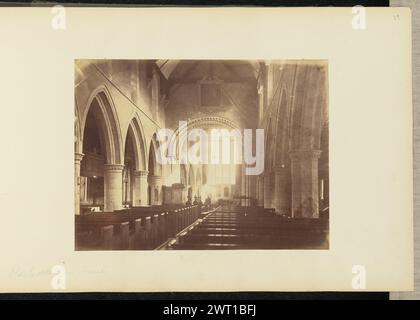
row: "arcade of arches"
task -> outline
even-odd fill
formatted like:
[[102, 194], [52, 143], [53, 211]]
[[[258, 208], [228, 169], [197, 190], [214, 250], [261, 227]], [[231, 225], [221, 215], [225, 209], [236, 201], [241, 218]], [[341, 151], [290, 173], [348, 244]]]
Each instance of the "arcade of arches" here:
[[[237, 199], [241, 205], [271, 208], [278, 214], [293, 217], [318, 218], [329, 206], [328, 145], [327, 65], [321, 61], [293, 61], [151, 60], [77, 60], [75, 67], [75, 215], [81, 215], [91, 210], [110, 212], [130, 207], [152, 206], [166, 204], [184, 204], [195, 199], [210, 197], [213, 203], [220, 199]], [[164, 127], [177, 131], [179, 121], [186, 121], [193, 127], [208, 130], [213, 128], [264, 129], [264, 172], [258, 176], [245, 175], [243, 166], [228, 164], [161, 164], [157, 161], [160, 144], [156, 137], [156, 131]]]

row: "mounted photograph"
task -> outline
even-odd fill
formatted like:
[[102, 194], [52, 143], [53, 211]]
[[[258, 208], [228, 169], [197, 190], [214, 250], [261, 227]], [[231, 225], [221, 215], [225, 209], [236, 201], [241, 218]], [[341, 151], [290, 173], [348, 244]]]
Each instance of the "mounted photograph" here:
[[131, 7], [110, 8], [65, 6], [66, 29], [53, 29], [51, 7], [33, 8], [1, 8], [2, 58], [1, 97], [4, 111], [0, 128], [4, 138], [0, 190], [3, 244], [0, 271], [1, 292], [137, 293], [178, 292], [192, 297], [201, 292], [399, 292], [413, 290], [414, 284], [413, 162], [413, 105], [411, 12], [409, 8], [337, 7], [320, 8], [228, 7], [213, 8]]
[[75, 250], [152, 250], [329, 249], [329, 138], [328, 115], [328, 60], [84, 60], [75, 60], [75, 199]]

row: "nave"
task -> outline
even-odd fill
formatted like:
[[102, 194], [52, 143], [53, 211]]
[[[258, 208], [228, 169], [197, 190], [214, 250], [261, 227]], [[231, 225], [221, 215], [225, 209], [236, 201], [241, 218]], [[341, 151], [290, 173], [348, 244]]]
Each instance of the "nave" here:
[[[329, 137], [328, 124], [327, 65], [325, 61], [281, 60], [277, 61], [231, 60], [78, 60], [75, 64], [75, 102], [74, 205], [76, 250], [103, 250], [278, 249], [328, 248], [329, 176]], [[171, 131], [171, 137], [165, 140], [158, 133]]]

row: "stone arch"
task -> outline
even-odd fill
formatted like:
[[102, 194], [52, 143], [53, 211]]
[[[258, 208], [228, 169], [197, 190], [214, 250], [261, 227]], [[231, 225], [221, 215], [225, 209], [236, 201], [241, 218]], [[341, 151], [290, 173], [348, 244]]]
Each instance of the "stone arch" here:
[[[236, 124], [230, 120], [222, 117], [212, 116], [202, 117], [190, 120], [186, 123], [188, 130], [196, 128], [202, 128], [202, 129], [214, 127], [222, 127], [232, 129], [240, 129], [240, 127]], [[174, 156], [178, 155], [179, 145], [177, 142], [181, 132], [185, 127], [184, 125], [183, 127], [179, 127], [175, 130], [169, 143], [169, 146], [176, 146], [172, 150]]]
[[156, 138], [156, 134], [154, 134], [151, 140], [149, 145], [148, 160], [148, 169], [149, 175], [157, 176], [161, 176], [162, 174], [162, 164], [158, 161], [158, 157], [161, 157], [161, 155], [157, 153], [161, 151], [159, 147], [159, 143]]
[[160, 205], [162, 202], [162, 165], [159, 161], [158, 157], [160, 157], [159, 152], [161, 152], [159, 145], [156, 138], [156, 134], [154, 134], [151, 140], [149, 145], [148, 162], [148, 205]]
[[125, 139], [127, 140], [129, 134], [131, 136], [132, 146], [135, 156], [135, 170], [139, 171], [142, 170], [146, 170], [147, 164], [146, 160], [147, 150], [145, 142], [144, 131], [137, 113], [135, 113], [127, 129], [127, 134], [126, 132]]
[[[101, 137], [103, 141], [106, 153], [106, 164], [122, 164], [123, 155], [122, 154], [123, 149], [122, 145], [121, 132], [117, 114], [113, 101], [108, 91], [105, 86], [101, 86], [92, 92], [87, 104], [86, 110], [81, 122], [81, 135], [83, 138], [87, 116], [93, 104], [97, 104], [98, 108], [95, 112], [95, 116], [102, 134]], [[80, 148], [83, 149], [83, 142], [82, 140]]]

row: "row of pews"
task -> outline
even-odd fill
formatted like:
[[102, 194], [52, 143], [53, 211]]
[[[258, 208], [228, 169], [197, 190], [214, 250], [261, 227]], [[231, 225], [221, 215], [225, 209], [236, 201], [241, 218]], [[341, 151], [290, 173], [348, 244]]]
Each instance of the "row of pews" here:
[[275, 214], [274, 210], [259, 208], [247, 208], [239, 207], [234, 209], [224, 207], [223, 209], [209, 214], [187, 232], [178, 237], [176, 242], [171, 245], [170, 249], [175, 250], [194, 250], [217, 249], [329, 249], [329, 244], [328, 240], [329, 228], [328, 219], [296, 219], [280, 216]]
[[75, 216], [75, 246], [76, 250], [152, 250], [157, 248], [163, 244], [169, 239], [175, 236], [198, 219], [201, 210], [199, 206], [161, 205], [163, 206], [141, 207], [137, 207], [111, 212], [93, 212], [85, 215]]

